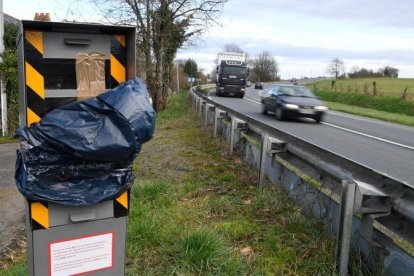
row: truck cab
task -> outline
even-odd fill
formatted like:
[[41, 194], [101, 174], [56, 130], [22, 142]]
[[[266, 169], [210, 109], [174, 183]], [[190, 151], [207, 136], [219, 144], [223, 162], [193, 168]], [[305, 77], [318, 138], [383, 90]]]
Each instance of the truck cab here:
[[233, 53], [227, 53], [223, 54], [219, 54], [219, 64], [217, 68], [216, 92], [217, 96], [233, 96], [243, 98], [245, 93], [245, 88], [248, 76], [248, 69], [246, 65], [245, 58], [245, 54]]

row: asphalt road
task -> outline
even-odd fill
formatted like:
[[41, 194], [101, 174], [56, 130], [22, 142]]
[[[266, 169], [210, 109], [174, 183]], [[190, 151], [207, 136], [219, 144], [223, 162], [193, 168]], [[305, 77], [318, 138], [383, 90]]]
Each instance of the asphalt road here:
[[16, 149], [20, 147], [18, 143], [8, 143], [6, 144], [0, 144], [0, 234], [0, 253], [9, 245], [16, 236], [18, 232], [24, 228], [23, 218], [24, 214], [24, 199], [17, 189], [14, 178], [16, 154]]
[[243, 99], [227, 97], [218, 97], [212, 92], [209, 93], [209, 97], [216, 102], [233, 109], [246, 115], [257, 119], [262, 122], [347, 158], [388, 175], [403, 182], [414, 188], [414, 128], [334, 111], [329, 111], [321, 124], [316, 124], [312, 119], [304, 119], [281, 121], [277, 121], [272, 114], [266, 115], [261, 114], [260, 91], [253, 88], [247, 88], [245, 98]]

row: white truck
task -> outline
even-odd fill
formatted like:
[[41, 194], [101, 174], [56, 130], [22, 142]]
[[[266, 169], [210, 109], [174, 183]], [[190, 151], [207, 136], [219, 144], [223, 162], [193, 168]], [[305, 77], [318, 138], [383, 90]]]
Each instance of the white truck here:
[[216, 92], [217, 96], [233, 96], [242, 98], [244, 97], [246, 84], [249, 72], [246, 62], [246, 56], [244, 53], [226, 52], [222, 52], [218, 54], [218, 64], [216, 72]]

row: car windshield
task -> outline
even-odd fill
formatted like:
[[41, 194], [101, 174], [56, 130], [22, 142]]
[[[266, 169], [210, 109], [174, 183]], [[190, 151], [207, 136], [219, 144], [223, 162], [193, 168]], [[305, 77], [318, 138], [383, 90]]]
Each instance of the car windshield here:
[[278, 93], [280, 94], [297, 97], [308, 97], [315, 98], [315, 96], [310, 89], [306, 88], [307, 87], [291, 86], [282, 86], [278, 89]]
[[223, 74], [238, 75], [244, 75], [246, 72], [246, 68], [242, 67], [241, 67], [225, 66], [227, 67], [222, 67], [222, 70]]

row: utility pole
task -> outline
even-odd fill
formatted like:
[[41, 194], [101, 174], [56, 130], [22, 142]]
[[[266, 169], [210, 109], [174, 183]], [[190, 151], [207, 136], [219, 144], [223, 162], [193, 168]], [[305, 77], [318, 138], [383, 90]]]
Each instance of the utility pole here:
[[[0, 90], [1, 112], [2, 133], [3, 137], [7, 135], [7, 100], [5, 88], [3, 75], [0, 75]], [[4, 23], [3, 4], [3, 0], [0, 0], [0, 62], [4, 62], [2, 61], [2, 57], [4, 50], [4, 43], [3, 39], [4, 33]]]
[[176, 66], [176, 71], [177, 85], [177, 92], [178, 92], [180, 88], [178, 87], [180, 87], [179, 82], [179, 64], [177, 59]]

